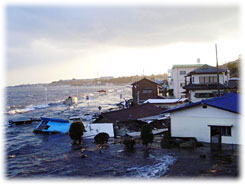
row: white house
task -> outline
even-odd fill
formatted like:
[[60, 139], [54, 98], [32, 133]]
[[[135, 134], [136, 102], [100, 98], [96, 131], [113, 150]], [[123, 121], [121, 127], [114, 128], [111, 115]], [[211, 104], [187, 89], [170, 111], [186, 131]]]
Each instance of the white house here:
[[235, 93], [230, 93], [223, 96], [216, 97], [211, 99], [201, 101], [187, 105], [183, 107], [176, 108], [165, 111], [164, 113], [170, 113], [171, 122], [170, 127], [171, 137], [192, 137], [196, 138], [199, 142], [214, 143], [237, 144], [241, 143], [239, 138], [240, 122], [239, 122], [241, 115], [239, 109], [239, 95]]
[[173, 65], [172, 70], [168, 72], [171, 72], [171, 79], [169, 81], [169, 85], [172, 87], [175, 98], [180, 98], [184, 96], [183, 92], [186, 91], [183, 88], [184, 85], [185, 87], [185, 77], [187, 74], [188, 73], [202, 66], [204, 64], [188, 64], [184, 65]]
[[218, 84], [222, 95], [225, 91], [226, 85], [230, 78], [229, 70], [221, 69], [219, 67], [219, 83], [217, 80], [217, 68], [208, 65], [204, 65], [190, 72], [186, 75], [186, 85], [182, 88], [186, 89], [186, 96], [193, 102], [195, 102], [214, 97], [216, 97], [218, 93]]

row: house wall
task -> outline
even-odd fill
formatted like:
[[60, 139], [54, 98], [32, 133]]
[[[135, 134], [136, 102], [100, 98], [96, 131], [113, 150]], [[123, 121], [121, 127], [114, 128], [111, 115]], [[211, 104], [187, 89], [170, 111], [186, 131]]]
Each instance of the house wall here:
[[[196, 74], [191, 76], [194, 77], [194, 82], [191, 83], [195, 84], [200, 84], [199, 79], [200, 76], [217, 76], [217, 74]], [[227, 80], [228, 82], [228, 79], [229, 77], [223, 73], [224, 74], [219, 74], [219, 83], [222, 84], [224, 84]]]
[[[196, 98], [195, 95], [197, 93], [214, 93], [212, 92], [218, 93], [218, 90], [212, 89], [214, 90], [190, 90], [190, 97], [189, 97], [192, 103], [193, 102], [194, 103], [199, 101], [209, 99], [209, 98]], [[225, 91], [221, 89], [220, 92], [224, 92]], [[209, 97], [211, 98], [213, 97]]]
[[174, 112], [170, 113], [171, 121], [171, 136], [176, 137], [195, 137], [198, 141], [203, 142], [210, 143], [210, 126], [207, 125], [219, 125], [223, 126], [227, 125], [233, 125], [231, 129], [231, 136], [222, 136], [222, 143], [233, 144], [240, 144], [239, 133], [240, 128], [239, 123], [240, 115], [238, 114], [219, 109], [213, 107], [207, 106], [207, 108], [203, 108], [201, 104], [198, 106], [194, 107]]
[[[175, 98], [181, 98], [181, 93], [185, 91], [180, 85], [181, 83], [185, 83], [185, 77], [187, 74], [195, 69], [199, 68], [197, 67], [176, 67], [171, 70], [172, 80], [173, 80], [172, 83], [172, 87], [174, 90], [174, 94]], [[186, 71], [186, 74], [184, 75], [180, 75], [180, 71]]]
[[[158, 85], [150, 81], [146, 80], [142, 80], [133, 85], [132, 89], [133, 103], [136, 104], [137, 104], [137, 101], [138, 97], [137, 93], [139, 93], [139, 102], [141, 103], [145, 101], [146, 100], [150, 99], [154, 99], [158, 98], [159, 93], [158, 86]], [[143, 93], [144, 88], [145, 89], [152, 90], [152, 93]]]

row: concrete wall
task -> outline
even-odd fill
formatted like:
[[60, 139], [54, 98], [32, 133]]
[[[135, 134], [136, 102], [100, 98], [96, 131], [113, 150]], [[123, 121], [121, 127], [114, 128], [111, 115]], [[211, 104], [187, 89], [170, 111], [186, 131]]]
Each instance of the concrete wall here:
[[[172, 71], [171, 76], [172, 74], [173, 83], [172, 81], [172, 86], [174, 90], [174, 94], [175, 98], [181, 98], [181, 93], [185, 91], [181, 86], [180, 88], [180, 83], [185, 83], [185, 76], [190, 72], [199, 67], [193, 67], [189, 68], [183, 67], [184, 68], [178, 67], [177, 68], [173, 68]], [[180, 71], [186, 71], [186, 75], [180, 75]]]
[[233, 144], [240, 144], [239, 133], [240, 128], [239, 125], [240, 115], [235, 113], [230, 112], [208, 106], [206, 109], [200, 105], [195, 107], [186, 109], [181, 111], [172, 112], [170, 115], [171, 119], [171, 136], [176, 137], [195, 137], [198, 141], [210, 143], [210, 126], [207, 125], [218, 125], [223, 126], [227, 125], [228, 126], [232, 125], [231, 132], [231, 136], [222, 136], [222, 143]]

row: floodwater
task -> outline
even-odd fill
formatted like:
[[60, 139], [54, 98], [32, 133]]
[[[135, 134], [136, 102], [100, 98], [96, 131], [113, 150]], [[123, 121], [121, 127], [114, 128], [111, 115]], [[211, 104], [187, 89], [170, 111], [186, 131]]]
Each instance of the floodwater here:
[[[155, 178], [163, 176], [167, 172], [169, 168], [177, 159], [158, 146], [152, 146], [147, 152], [143, 146], [139, 141], [136, 145], [134, 150], [127, 150], [124, 145], [111, 138], [107, 147], [101, 150], [96, 150], [96, 146], [92, 139], [84, 139], [82, 145], [76, 146], [71, 146], [71, 141], [68, 134], [55, 134], [51, 135], [43, 134], [34, 134], [33, 131], [38, 122], [33, 122], [32, 124], [20, 125], [9, 125], [8, 120], [20, 120], [24, 119], [45, 117], [60, 118], [67, 118], [73, 116], [82, 116], [84, 124], [91, 122], [91, 114], [99, 112], [98, 107], [102, 106], [102, 111], [117, 107], [116, 104], [125, 99], [131, 99], [131, 88], [127, 86], [97, 86], [75, 87], [65, 86], [47, 87], [39, 85], [38, 86], [18, 87], [7, 87], [5, 93], [7, 97], [6, 103], [5, 116], [5, 176], [8, 178], [48, 178], [56, 177], [69, 178], [106, 177]], [[78, 105], [74, 108], [69, 108], [61, 102], [69, 96], [78, 96]], [[97, 91], [103, 89], [107, 90], [106, 94], [99, 94]], [[85, 98], [89, 95], [89, 101]]]

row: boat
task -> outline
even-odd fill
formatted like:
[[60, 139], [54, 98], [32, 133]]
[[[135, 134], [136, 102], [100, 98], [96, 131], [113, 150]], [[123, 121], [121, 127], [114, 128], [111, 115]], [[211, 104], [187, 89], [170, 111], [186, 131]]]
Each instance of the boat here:
[[77, 105], [78, 101], [77, 97], [75, 97], [69, 96], [64, 102], [65, 105], [73, 106], [71, 105]]
[[[72, 121], [67, 120], [63, 119], [51, 118], [41, 117], [41, 121], [35, 128], [33, 132], [36, 133], [52, 134], [59, 133], [65, 133], [63, 134], [69, 133], [69, 130], [72, 123]], [[87, 139], [91, 139], [93, 138], [99, 133], [105, 132], [106, 133], [110, 136], [108, 137], [114, 137], [114, 134], [113, 123], [94, 123], [90, 124], [84, 124], [85, 130], [83, 137], [83, 138]]]
[[55, 118], [51, 118], [41, 117], [41, 121], [35, 128], [33, 132], [36, 133], [45, 133], [49, 134], [60, 133], [68, 133], [70, 128], [71, 122], [68, 121], [70, 120], [59, 119]]

